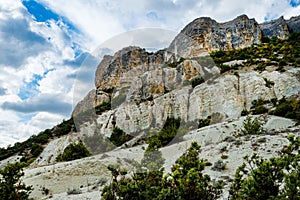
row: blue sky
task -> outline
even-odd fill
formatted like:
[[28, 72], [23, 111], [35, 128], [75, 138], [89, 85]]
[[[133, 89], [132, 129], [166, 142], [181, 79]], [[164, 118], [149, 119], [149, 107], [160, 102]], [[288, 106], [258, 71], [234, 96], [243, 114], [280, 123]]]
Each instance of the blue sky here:
[[290, 5], [293, 7], [297, 7], [300, 3], [300, 1], [298, 0], [289, 0]]
[[[19, 141], [25, 140], [29, 136], [47, 128], [51, 128], [64, 119], [69, 118], [75, 103], [93, 87], [94, 73], [100, 58], [106, 53], [111, 53], [119, 48], [131, 44], [125, 39], [142, 32], [140, 30], [150, 30], [154, 33], [157, 29], [165, 30], [164, 34], [159, 36], [160, 41], [150, 41], [153, 43], [144, 43], [141, 34], [135, 44], [155, 49], [160, 47], [157, 42], [166, 45], [172, 38], [174, 34], [179, 32], [185, 25], [198, 17], [209, 16], [221, 22], [230, 20], [241, 14], [246, 14], [251, 18], [255, 18], [259, 22], [276, 18], [282, 15], [286, 18], [300, 14], [299, 0], [191, 0], [114, 0], [72, 0], [72, 2], [63, 0], [0, 0], [0, 128], [0, 147]], [[100, 47], [104, 47], [100, 53], [94, 50]], [[116, 38], [121, 33], [122, 37]]]

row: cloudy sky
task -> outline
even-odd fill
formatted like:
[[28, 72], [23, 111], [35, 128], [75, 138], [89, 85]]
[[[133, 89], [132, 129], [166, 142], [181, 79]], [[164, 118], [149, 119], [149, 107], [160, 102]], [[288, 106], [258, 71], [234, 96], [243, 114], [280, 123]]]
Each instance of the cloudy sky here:
[[[128, 33], [132, 34], [136, 30], [166, 30], [165, 34], [159, 34], [169, 36], [164, 38], [164, 42], [168, 41], [188, 23], [197, 17], [208, 16], [213, 18], [220, 22], [230, 20], [241, 14], [246, 14], [251, 18], [255, 18], [259, 22], [268, 21], [283, 15], [287, 19], [300, 13], [300, 0], [167, 0], [43, 0], [0, 0], [0, 143], [0, 147], [24, 140], [30, 136], [46, 128], [50, 128], [63, 120], [69, 118], [74, 104], [74, 91], [81, 87], [78, 83], [93, 82], [93, 74], [99, 59], [93, 57], [96, 48], [108, 41], [119, 41], [111, 39], [120, 34]], [[83, 69], [83, 65], [89, 66]]]

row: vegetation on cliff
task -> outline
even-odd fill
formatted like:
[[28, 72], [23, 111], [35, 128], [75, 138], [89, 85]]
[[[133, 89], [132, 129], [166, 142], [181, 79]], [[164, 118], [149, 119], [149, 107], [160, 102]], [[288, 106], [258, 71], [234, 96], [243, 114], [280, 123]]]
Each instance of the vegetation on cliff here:
[[77, 131], [74, 123], [73, 118], [68, 119], [70, 120], [65, 120], [56, 126], [52, 129], [45, 129], [47, 130], [41, 132], [37, 135], [33, 135], [27, 140], [23, 142], [18, 142], [13, 145], [14, 146], [9, 146], [6, 148], [0, 148], [0, 160], [4, 160], [5, 159], [16, 154], [22, 155], [21, 161], [23, 162], [27, 162], [28, 165], [32, 162], [39, 156], [43, 149], [45, 144], [47, 144], [49, 140], [53, 138], [62, 136], [67, 134], [73, 131]]
[[[277, 70], [281, 72], [285, 71], [284, 66], [291, 65], [291, 66], [300, 67], [300, 57], [299, 59], [300, 51], [300, 33], [293, 33], [289, 35], [288, 40], [282, 40], [275, 37], [271, 38], [263, 38], [263, 42], [259, 45], [255, 45], [241, 49], [235, 49], [228, 51], [215, 51], [210, 54], [214, 60], [217, 65], [221, 68], [221, 73], [231, 70], [236, 70], [243, 67], [249, 67], [256, 64], [255, 70], [260, 71], [265, 70], [267, 66], [277, 66]], [[234, 60], [244, 60], [244, 63], [240, 65], [234, 65], [232, 66], [222, 64]]]

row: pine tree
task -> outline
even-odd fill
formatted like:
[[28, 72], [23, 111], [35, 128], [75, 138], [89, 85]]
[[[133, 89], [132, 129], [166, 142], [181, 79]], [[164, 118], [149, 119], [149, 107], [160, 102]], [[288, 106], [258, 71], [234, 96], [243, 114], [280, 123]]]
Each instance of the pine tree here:
[[10, 200], [27, 200], [32, 190], [32, 186], [27, 186], [19, 179], [24, 175], [23, 168], [26, 164], [22, 163], [17, 162], [19, 163], [8, 164], [7, 166], [0, 170], [0, 195], [1, 199]]

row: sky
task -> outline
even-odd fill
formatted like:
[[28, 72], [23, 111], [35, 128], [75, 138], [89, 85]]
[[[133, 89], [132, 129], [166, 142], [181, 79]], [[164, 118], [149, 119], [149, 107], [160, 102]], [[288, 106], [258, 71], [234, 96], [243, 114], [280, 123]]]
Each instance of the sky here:
[[[197, 17], [208, 16], [220, 22], [224, 22], [233, 19], [239, 15], [246, 14], [251, 18], [255, 18], [259, 23], [283, 16], [287, 19], [300, 14], [300, 0], [164, 0], [54, 0], [0, 0], [0, 147], [5, 147], [10, 144], [25, 140], [32, 135], [51, 127], [70, 117], [73, 108], [77, 101], [93, 87], [94, 75], [95, 70], [102, 56], [107, 53], [111, 54], [123, 46], [129, 45], [133, 35], [140, 38], [133, 43], [151, 49], [161, 48], [169, 43], [176, 34], [186, 25]], [[152, 33], [151, 40], [147, 40], [147, 33]]]

